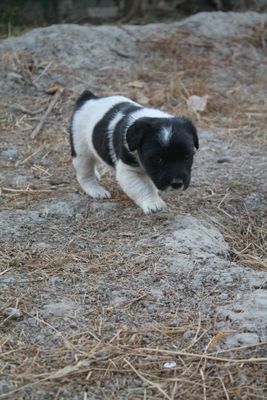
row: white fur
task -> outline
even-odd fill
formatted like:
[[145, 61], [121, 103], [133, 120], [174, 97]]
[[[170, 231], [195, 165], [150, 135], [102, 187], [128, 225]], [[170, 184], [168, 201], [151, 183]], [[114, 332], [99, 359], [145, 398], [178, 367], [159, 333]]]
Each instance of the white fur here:
[[136, 120], [142, 118], [142, 117], [161, 118], [168, 118], [172, 117], [171, 115], [167, 113], [156, 109], [150, 108], [142, 108], [136, 111], [131, 114], [130, 122], [129, 126], [133, 124]]
[[163, 128], [160, 133], [160, 138], [162, 142], [164, 145], [168, 145], [169, 141], [170, 142], [172, 135], [172, 133], [171, 128], [163, 127]]
[[128, 196], [138, 205], [142, 208], [145, 214], [157, 211], [166, 208], [166, 203], [158, 196], [158, 191], [152, 181], [144, 171], [144, 170], [140, 168], [132, 167], [126, 164], [119, 160], [116, 166], [116, 176], [117, 180], [121, 187]]

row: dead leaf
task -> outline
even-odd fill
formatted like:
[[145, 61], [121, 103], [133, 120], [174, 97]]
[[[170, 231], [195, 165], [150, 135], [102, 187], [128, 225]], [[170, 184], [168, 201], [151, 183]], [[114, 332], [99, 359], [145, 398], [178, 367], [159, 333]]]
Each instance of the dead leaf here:
[[53, 85], [49, 88], [45, 90], [46, 93], [50, 95], [52, 95], [59, 91], [61, 88], [62, 87], [58, 84], [55, 84]]
[[194, 95], [192, 96], [190, 96], [187, 100], [187, 104], [189, 108], [195, 112], [201, 112], [205, 111], [207, 104], [207, 102], [210, 97], [209, 95], [200, 96]]
[[142, 81], [138, 80], [134, 80], [136, 81], [129, 82], [127, 85], [130, 87], [135, 88], [142, 89], [146, 87], [146, 83]]

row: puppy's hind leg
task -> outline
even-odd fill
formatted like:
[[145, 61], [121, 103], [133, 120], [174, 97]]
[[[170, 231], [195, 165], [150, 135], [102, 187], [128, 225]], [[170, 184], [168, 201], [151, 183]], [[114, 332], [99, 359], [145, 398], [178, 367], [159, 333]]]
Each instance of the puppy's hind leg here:
[[111, 197], [110, 193], [106, 190], [98, 183], [97, 179], [100, 176], [96, 176], [96, 161], [93, 155], [78, 155], [73, 158], [73, 164], [76, 171], [77, 180], [85, 192], [91, 197], [100, 199], [103, 198], [109, 198]]
[[116, 166], [116, 177], [118, 182], [124, 191], [136, 204], [142, 208], [145, 214], [148, 214], [154, 212], [159, 211], [166, 208], [166, 204], [159, 196], [156, 188], [149, 177], [142, 172], [138, 169], [125, 164], [121, 161], [119, 161]]

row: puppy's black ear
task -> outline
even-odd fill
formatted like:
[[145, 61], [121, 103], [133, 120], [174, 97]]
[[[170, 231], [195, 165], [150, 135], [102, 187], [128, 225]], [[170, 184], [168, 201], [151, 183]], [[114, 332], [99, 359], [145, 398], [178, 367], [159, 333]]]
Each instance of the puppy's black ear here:
[[149, 123], [146, 118], [140, 118], [131, 125], [128, 129], [126, 133], [126, 141], [128, 145], [130, 151], [134, 151], [138, 149], [141, 145], [145, 134], [148, 128], [149, 124]]
[[187, 129], [190, 134], [192, 135], [195, 148], [198, 149], [199, 149], [199, 141], [196, 128], [191, 120], [184, 118], [184, 122]]

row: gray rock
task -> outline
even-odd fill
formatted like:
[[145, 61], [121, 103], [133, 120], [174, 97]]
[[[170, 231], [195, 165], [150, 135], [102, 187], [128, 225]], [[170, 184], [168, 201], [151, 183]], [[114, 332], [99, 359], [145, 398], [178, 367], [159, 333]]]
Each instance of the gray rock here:
[[44, 209], [41, 211], [41, 215], [44, 216], [50, 216], [58, 218], [64, 218], [73, 217], [74, 213], [74, 209], [73, 209], [72, 205], [64, 201], [52, 201], [44, 205]]
[[217, 163], [230, 163], [232, 161], [230, 157], [224, 156], [223, 157], [219, 157], [217, 160]]
[[7, 161], [14, 160], [18, 159], [19, 155], [19, 154], [16, 148], [9, 148], [7, 149], [2, 151], [1, 154], [1, 158], [2, 158]]
[[228, 348], [232, 348], [237, 347], [243, 345], [253, 345], [259, 343], [259, 337], [257, 334], [253, 333], [249, 333], [245, 332], [247, 333], [236, 333], [228, 335], [226, 337], [224, 341], [225, 341], [225, 345], [224, 347]]
[[52, 303], [48, 304], [44, 306], [44, 314], [49, 315], [60, 316], [64, 316], [73, 314], [76, 309], [77, 309], [77, 305], [71, 301], [67, 299], [65, 300], [60, 301], [62, 302]]
[[228, 299], [228, 294], [226, 293], [221, 293], [219, 296], [219, 297], [221, 300], [225, 300]]
[[39, 211], [23, 210], [18, 210], [10, 211], [9, 210], [0, 212], [0, 236], [5, 236], [5, 238], [10, 237], [25, 237], [25, 230], [30, 231], [38, 226], [43, 223], [44, 219], [40, 217]]
[[188, 331], [184, 332], [183, 337], [185, 340], [189, 340], [193, 338], [195, 335], [197, 333], [193, 330], [186, 330]]
[[113, 298], [110, 303], [115, 307], [117, 307], [121, 305], [128, 300], [130, 300], [126, 297], [122, 296], [117, 296]]
[[112, 211], [117, 208], [117, 204], [110, 201], [101, 201], [95, 202], [95, 201], [90, 204], [90, 211], [98, 217], [104, 216], [108, 214], [111, 214]]
[[245, 204], [249, 212], [250, 211], [258, 211], [262, 210], [262, 212], [266, 212], [266, 206], [263, 205], [267, 203], [266, 202], [265, 195], [262, 193], [252, 192], [254, 193], [251, 193], [245, 197]]
[[180, 325], [181, 323], [181, 319], [178, 317], [174, 318], [171, 322], [170, 320], [169, 325], [171, 327], [176, 327]]
[[216, 227], [206, 222], [202, 222], [196, 218], [188, 215], [189, 216], [181, 216], [177, 217], [170, 227], [173, 233], [173, 237], [166, 240], [166, 246], [169, 248], [173, 248], [176, 252], [184, 254], [189, 254], [190, 256], [199, 257], [211, 255], [221, 255], [226, 256], [228, 253], [228, 247], [222, 235]]
[[0, 382], [0, 395], [8, 394], [8, 392], [12, 390], [14, 387], [11, 383], [4, 379], [1, 379]]
[[22, 315], [21, 311], [19, 309], [10, 307], [8, 308], [7, 308], [3, 311], [3, 315], [6, 317], [10, 318], [11, 319], [20, 319]]
[[241, 326], [245, 329], [251, 332], [255, 332], [257, 331], [266, 335], [267, 333], [267, 290], [262, 289], [258, 289], [250, 293], [246, 293], [241, 296], [240, 300], [234, 303], [232, 307], [226, 306], [220, 308], [220, 313], [234, 322]]

